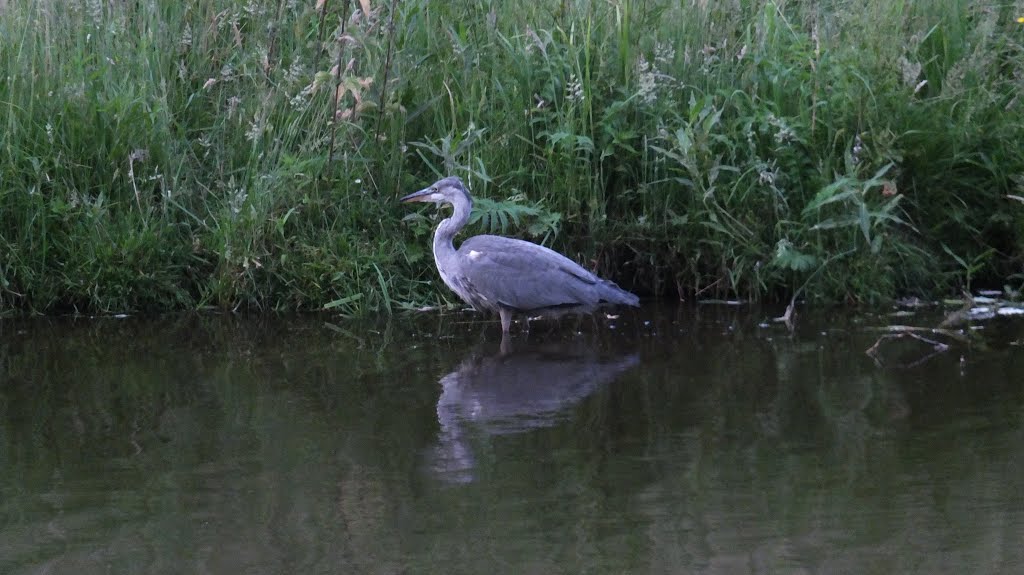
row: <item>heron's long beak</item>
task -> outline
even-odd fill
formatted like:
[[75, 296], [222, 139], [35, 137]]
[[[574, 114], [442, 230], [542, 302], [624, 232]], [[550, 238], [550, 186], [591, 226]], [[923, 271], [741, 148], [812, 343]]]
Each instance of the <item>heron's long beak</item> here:
[[432, 189], [428, 187], [403, 197], [399, 201], [400, 203], [419, 202], [428, 202], [432, 201], [430, 197], [433, 191]]

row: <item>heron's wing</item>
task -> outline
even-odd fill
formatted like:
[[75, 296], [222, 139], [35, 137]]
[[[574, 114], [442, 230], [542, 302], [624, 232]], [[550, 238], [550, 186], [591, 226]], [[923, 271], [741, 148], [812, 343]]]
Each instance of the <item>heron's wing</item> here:
[[566, 257], [542, 246], [525, 241], [497, 236], [482, 235], [470, 238], [461, 245], [458, 252], [462, 274], [475, 292], [490, 301], [508, 307], [524, 311], [555, 306], [574, 305], [594, 305], [600, 301], [602, 280]]

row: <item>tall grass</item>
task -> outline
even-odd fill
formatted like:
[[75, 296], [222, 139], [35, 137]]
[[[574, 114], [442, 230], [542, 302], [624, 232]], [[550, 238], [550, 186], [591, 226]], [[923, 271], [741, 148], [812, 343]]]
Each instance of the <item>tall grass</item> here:
[[331, 308], [354, 315], [451, 297], [438, 287], [427, 245], [433, 217], [394, 205], [394, 199], [445, 174], [460, 174], [480, 199], [474, 228], [542, 240], [642, 293], [778, 299], [797, 291], [823, 301], [882, 301], [901, 294], [934, 295], [977, 286], [1021, 288], [1024, 278], [1024, 135], [1023, 3], [957, 0], [793, 2], [789, 1], [541, 0], [537, 2], [385, 0], [8, 1], [0, 9], [0, 309], [110, 311], [208, 307], [278, 309]]

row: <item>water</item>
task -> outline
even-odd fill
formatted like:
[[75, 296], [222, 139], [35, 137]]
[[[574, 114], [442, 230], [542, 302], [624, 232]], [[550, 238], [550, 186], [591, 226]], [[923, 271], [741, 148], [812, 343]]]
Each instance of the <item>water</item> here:
[[[864, 354], [889, 318], [871, 315], [802, 317], [795, 334], [767, 320], [773, 313], [723, 307], [629, 310], [616, 320], [539, 324], [501, 353], [496, 322], [481, 324], [474, 315], [396, 317], [392, 322], [356, 323], [327, 316], [256, 318], [209, 315], [138, 318], [0, 320], [0, 573], [1024, 573], [1024, 322], [1001, 318], [985, 323], [977, 342], [923, 359], [930, 349], [918, 340], [885, 343], [880, 365]], [[899, 318], [899, 324], [935, 325], [938, 317]]]

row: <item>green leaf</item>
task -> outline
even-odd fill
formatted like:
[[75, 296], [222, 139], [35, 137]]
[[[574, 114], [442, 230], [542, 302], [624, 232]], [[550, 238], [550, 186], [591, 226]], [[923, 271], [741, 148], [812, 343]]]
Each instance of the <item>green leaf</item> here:
[[553, 148], [554, 147], [557, 146], [561, 141], [572, 136], [569, 132], [561, 131], [546, 135]]
[[323, 305], [323, 309], [331, 309], [339, 307], [343, 305], [357, 301], [363, 297], [363, 294], [357, 293], [346, 297], [334, 300]]
[[945, 243], [941, 243], [942, 249], [949, 255], [964, 269], [968, 269], [969, 267], [965, 260], [960, 257], [953, 252]]
[[684, 155], [689, 153], [689, 152], [692, 147], [692, 140], [686, 128], [681, 128], [676, 131], [677, 146]]
[[586, 136], [576, 136], [576, 151], [592, 152], [595, 150], [595, 146], [593, 140]]
[[870, 228], [871, 224], [869, 215], [866, 204], [861, 203], [859, 207], [858, 217], [860, 228], [865, 238], [866, 241], [870, 246], [871, 242]]
[[890, 162], [878, 170], [872, 177], [869, 181], [872, 185], [876, 185], [885, 174], [892, 168], [894, 164]]
[[858, 224], [858, 219], [853, 216], [843, 216], [845, 217], [833, 218], [829, 218], [818, 223], [811, 228], [813, 230], [819, 230], [832, 229], [852, 226]]
[[871, 252], [874, 254], [878, 254], [881, 249], [883, 236], [880, 234], [874, 237], [871, 242]]
[[[844, 200], [852, 196], [855, 192], [851, 187], [852, 179], [846, 177], [842, 177], [819, 191], [814, 198], [803, 210], [803, 214], [805, 215], [827, 204]], [[842, 188], [847, 188], [844, 192], [838, 193]]]

